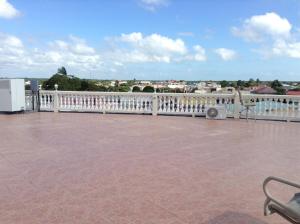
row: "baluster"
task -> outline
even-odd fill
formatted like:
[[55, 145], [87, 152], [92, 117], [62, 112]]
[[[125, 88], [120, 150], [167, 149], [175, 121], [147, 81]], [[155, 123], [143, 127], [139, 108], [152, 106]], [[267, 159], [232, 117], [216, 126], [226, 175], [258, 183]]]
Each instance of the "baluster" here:
[[115, 106], [114, 101], [114, 95], [111, 95], [110, 98], [110, 107], [111, 105], [110, 110], [113, 111], [114, 111]]
[[115, 106], [114, 110], [118, 110], [118, 97], [120, 96], [114, 96], [114, 100], [115, 104], [114, 102]]
[[68, 94], [68, 109], [70, 109], [72, 105], [72, 95], [70, 94]]
[[87, 109], [86, 104], [87, 104], [86, 99], [86, 95], [82, 95], [82, 110], [83, 110]]
[[136, 96], [135, 95], [136, 101], [136, 111], [145, 111], [147, 107], [147, 97], [145, 96], [140, 96], [142, 97]]
[[192, 104], [190, 96], [187, 96], [186, 101], [186, 111], [184, 112], [189, 113], [191, 112], [191, 104]]
[[198, 113], [199, 112], [198, 101], [198, 97], [193, 98], [195, 99], [195, 104], [194, 113]]
[[110, 110], [112, 111], [116, 111], [116, 95], [111, 95], [110, 98]]
[[161, 108], [161, 98], [158, 94], [157, 99], [158, 106], [157, 107], [157, 111], [160, 112]]
[[99, 110], [102, 111], [103, 109], [103, 96], [100, 96], [100, 97], [99, 101], [100, 99], [99, 106]]
[[177, 110], [176, 111], [180, 113], [181, 112], [181, 108], [182, 106], [181, 105], [182, 101], [182, 97], [179, 96], [177, 99]]
[[124, 96], [124, 110], [127, 111], [128, 111], [128, 100], [129, 100], [128, 96]]
[[82, 108], [82, 95], [77, 95], [77, 110], [81, 110]]
[[294, 99], [291, 99], [292, 104], [291, 107], [292, 110], [291, 115], [292, 116], [294, 117], [295, 115], [295, 104]]

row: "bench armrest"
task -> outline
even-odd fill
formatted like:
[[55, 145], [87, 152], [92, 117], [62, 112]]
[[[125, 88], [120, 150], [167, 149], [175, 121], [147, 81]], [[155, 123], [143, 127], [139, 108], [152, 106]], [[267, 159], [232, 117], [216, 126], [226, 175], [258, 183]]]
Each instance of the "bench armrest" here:
[[266, 178], [263, 184], [263, 188], [264, 194], [265, 194], [267, 198], [265, 202], [264, 207], [265, 215], [269, 214], [268, 209], [267, 207], [270, 202], [274, 202], [276, 204], [289, 211], [293, 213], [293, 211], [284, 203], [279, 200], [276, 199], [272, 196], [267, 188], [267, 184], [271, 181], [273, 181], [285, 184], [296, 188], [300, 189], [300, 185], [296, 183], [280, 178], [271, 176], [267, 178]]

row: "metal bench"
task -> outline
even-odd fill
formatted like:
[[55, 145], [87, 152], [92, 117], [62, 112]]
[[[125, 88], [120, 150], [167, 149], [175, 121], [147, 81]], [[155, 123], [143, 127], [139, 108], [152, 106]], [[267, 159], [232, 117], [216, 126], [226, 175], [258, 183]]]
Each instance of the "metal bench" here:
[[263, 190], [266, 196], [266, 199], [264, 205], [264, 214], [265, 216], [270, 215], [274, 213], [278, 214], [290, 222], [296, 224], [300, 224], [300, 193], [296, 193], [290, 200], [287, 204], [279, 200], [274, 198], [270, 193], [267, 188], [267, 186], [270, 181], [274, 181], [287, 185], [300, 189], [300, 184], [294, 183], [281, 178], [275, 177], [269, 177], [264, 181], [263, 186]]

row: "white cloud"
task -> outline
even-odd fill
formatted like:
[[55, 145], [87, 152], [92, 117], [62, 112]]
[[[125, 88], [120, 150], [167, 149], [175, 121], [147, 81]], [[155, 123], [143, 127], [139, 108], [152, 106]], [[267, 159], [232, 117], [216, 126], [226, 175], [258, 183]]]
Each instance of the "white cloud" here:
[[174, 39], [157, 34], [153, 34], [146, 36], [138, 32], [127, 34], [123, 34], [119, 37], [113, 39], [116, 45], [113, 52], [108, 53], [109, 57], [125, 61], [130, 62], [163, 62], [168, 63], [176, 58], [186, 54], [188, 50], [187, 49], [183, 40], [179, 39]]
[[259, 44], [260, 49], [254, 49], [253, 51], [258, 53], [262, 55], [265, 59], [276, 56], [286, 57], [293, 58], [300, 58], [300, 40], [298, 40], [299, 37], [297, 31], [292, 29], [292, 24], [285, 18], [281, 17], [277, 14], [273, 12], [262, 15], [257, 15], [245, 20], [241, 28], [233, 27], [232, 30], [233, 34], [237, 36], [241, 37], [246, 40], [255, 42]]
[[18, 38], [12, 35], [4, 34], [0, 33], [0, 64], [1, 66], [6, 65], [14, 65], [18, 63], [21, 63], [24, 59], [23, 57], [25, 53], [22, 41]]
[[266, 36], [275, 39], [280, 38], [284, 38], [286, 39], [290, 37], [290, 33], [292, 28], [292, 26], [289, 21], [285, 18], [281, 17], [277, 14], [273, 12], [270, 12], [263, 15], [256, 15], [244, 21], [242, 27], [238, 28], [236, 27], [232, 27], [232, 33], [237, 36], [244, 38], [247, 41], [260, 42], [264, 40]]
[[215, 53], [219, 55], [220, 56], [222, 60], [227, 61], [232, 60], [236, 58], [237, 54], [234, 50], [225, 48], [217, 48], [219, 49], [215, 49]]
[[97, 54], [95, 49], [87, 45], [86, 40], [71, 35], [67, 41], [57, 40], [54, 41], [49, 44], [50, 48], [45, 51], [38, 52], [39, 57], [44, 61], [42, 62], [48, 61], [48, 63], [53, 63], [53, 64], [70, 66], [82, 69], [93, 69], [97, 68], [102, 65], [101, 58], [99, 54]]
[[159, 8], [168, 6], [170, 3], [170, 1], [168, 0], [139, 0], [139, 4], [144, 8], [147, 10], [154, 12], [155, 11]]
[[6, 0], [0, 0], [0, 17], [7, 19], [11, 19], [16, 17], [20, 14], [18, 10], [11, 4]]
[[66, 42], [61, 40], [57, 40], [52, 43], [51, 42], [52, 47], [56, 47], [57, 49], [69, 51], [75, 54], [84, 55], [95, 54], [95, 50], [91, 47], [87, 45], [85, 40], [82, 39], [71, 35], [70, 38], [69, 36], [70, 42], [68, 43]]
[[196, 52], [194, 56], [194, 60], [199, 61], [205, 61], [207, 60], [206, 56], [206, 52], [204, 48], [202, 46], [198, 45], [197, 45], [193, 47], [194, 51]]
[[94, 49], [86, 44], [85, 40], [72, 36], [71, 35], [67, 41], [57, 40], [50, 43], [49, 46], [44, 49], [40, 49], [36, 48], [30, 49], [25, 48], [23, 42], [18, 38], [14, 36], [6, 34], [0, 34], [0, 67], [5, 68], [3, 67], [10, 68], [9, 67], [20, 70], [25, 69], [39, 69], [40, 67], [44, 68], [57, 67], [64, 65], [73, 68], [77, 70], [91, 70], [96, 69], [100, 67], [102, 63], [100, 55], [96, 53]]
[[171, 38], [157, 34], [146, 35], [136, 32], [137, 33], [123, 34], [117, 37], [111, 37], [111, 41], [112, 47], [108, 49], [102, 49], [101, 53], [89, 45], [86, 40], [74, 36], [70, 36], [65, 39], [54, 40], [38, 47], [27, 47], [25, 43], [19, 38], [12, 35], [0, 33], [0, 72], [5, 73], [8, 71], [12, 71], [29, 73], [39, 71], [47, 72], [61, 66], [65, 66], [72, 71], [79, 72], [76, 74], [83, 74], [87, 72], [94, 71], [108, 73], [114, 70], [126, 70], [126, 64], [143, 63], [179, 63], [183, 61], [207, 61], [205, 49], [198, 44], [189, 50], [182, 39]]
[[291, 57], [292, 58], [300, 58], [300, 42], [289, 42], [282, 40], [277, 40], [274, 44], [273, 49], [272, 47], [272, 52], [274, 55]]
[[187, 50], [184, 41], [180, 39], [173, 39], [157, 34], [153, 34], [144, 37], [141, 33], [132, 33], [130, 34], [122, 34], [120, 40], [124, 42], [127, 42], [133, 45], [134, 47], [143, 51], [157, 54], [174, 53], [184, 54]]

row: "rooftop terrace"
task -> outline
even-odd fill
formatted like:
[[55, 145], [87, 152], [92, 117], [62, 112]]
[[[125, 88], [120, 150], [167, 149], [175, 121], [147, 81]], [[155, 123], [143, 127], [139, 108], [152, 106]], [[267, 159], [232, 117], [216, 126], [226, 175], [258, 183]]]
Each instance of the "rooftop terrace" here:
[[[299, 182], [300, 165], [299, 161], [300, 155], [299, 145], [300, 127], [297, 123], [262, 121], [229, 120], [217, 121], [188, 117], [95, 114], [87, 113], [49, 113], [45, 112], [13, 115], [0, 115], [0, 224], [38, 224], [43, 223], [86, 224], [95, 223], [112, 224], [132, 223], [175, 224], [274, 224], [286, 222], [276, 215], [263, 217], [263, 203], [265, 198], [262, 191], [262, 183], [265, 177], [272, 175], [284, 177]], [[279, 195], [285, 195], [282, 190]]]

